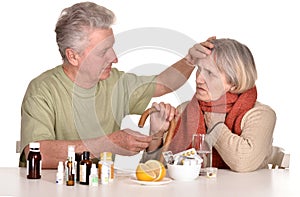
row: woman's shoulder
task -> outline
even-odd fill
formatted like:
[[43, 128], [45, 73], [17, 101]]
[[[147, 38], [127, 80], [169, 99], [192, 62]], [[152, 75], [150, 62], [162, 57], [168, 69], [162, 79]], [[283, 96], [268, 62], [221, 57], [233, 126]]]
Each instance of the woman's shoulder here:
[[268, 116], [271, 118], [277, 119], [276, 118], [276, 113], [274, 109], [270, 106], [262, 103], [258, 101], [257, 101], [252, 109], [251, 109], [246, 113], [244, 117], [256, 116], [261, 115], [263, 114], [265, 117]]
[[270, 106], [262, 103], [258, 101], [257, 100], [253, 108], [255, 111], [255, 109], [260, 110], [258, 109], [263, 110], [271, 111], [275, 113], [274, 109]]
[[266, 126], [267, 125], [269, 125], [272, 131], [273, 131], [277, 119], [275, 111], [268, 105], [258, 102], [256, 102], [253, 108], [246, 112], [242, 119], [241, 126], [242, 129], [244, 127], [246, 123], [250, 123], [254, 124], [259, 127], [263, 124]]

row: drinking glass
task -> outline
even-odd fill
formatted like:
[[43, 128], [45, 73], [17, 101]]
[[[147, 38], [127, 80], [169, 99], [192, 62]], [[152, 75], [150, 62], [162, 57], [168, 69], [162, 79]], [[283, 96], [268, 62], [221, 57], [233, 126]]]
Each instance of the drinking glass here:
[[205, 140], [205, 134], [194, 134], [192, 140], [192, 147], [195, 148], [195, 149], [197, 153], [203, 160], [201, 167], [200, 175], [204, 174], [206, 170], [206, 168], [208, 168], [212, 167], [212, 148]]

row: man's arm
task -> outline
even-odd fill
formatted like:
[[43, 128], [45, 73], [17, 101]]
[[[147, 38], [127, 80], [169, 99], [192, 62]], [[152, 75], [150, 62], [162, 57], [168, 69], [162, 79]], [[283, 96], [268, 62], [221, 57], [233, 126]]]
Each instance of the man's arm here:
[[193, 71], [194, 67], [198, 60], [204, 58], [211, 53], [211, 49], [215, 46], [210, 42], [215, 39], [217, 37], [213, 36], [201, 43], [195, 44], [194, 46], [190, 48], [186, 57], [180, 60], [165, 70], [157, 76], [156, 83], [156, 89], [154, 95], [154, 97], [158, 97], [171, 92], [177, 89], [183, 85], [188, 79]]
[[[101, 152], [111, 152], [115, 154], [126, 155], [128, 156], [136, 154], [148, 147], [150, 142], [152, 141], [152, 136], [147, 136], [135, 131], [128, 129], [116, 131], [106, 136], [85, 140], [43, 140], [39, 141], [40, 145], [40, 149], [43, 163], [42, 164], [43, 169], [53, 169], [57, 168], [58, 162], [61, 161], [65, 161], [67, 158], [68, 145], [75, 145], [75, 152], [81, 153], [84, 151], [91, 151], [91, 158], [99, 157]], [[27, 158], [29, 151], [29, 146], [27, 145], [24, 150], [26, 158]]]
[[171, 92], [177, 89], [183, 85], [187, 80], [190, 76], [194, 68], [194, 65], [189, 62], [186, 58], [183, 58], [165, 70], [157, 76], [156, 81], [156, 88], [155, 90], [154, 97], [158, 97]]

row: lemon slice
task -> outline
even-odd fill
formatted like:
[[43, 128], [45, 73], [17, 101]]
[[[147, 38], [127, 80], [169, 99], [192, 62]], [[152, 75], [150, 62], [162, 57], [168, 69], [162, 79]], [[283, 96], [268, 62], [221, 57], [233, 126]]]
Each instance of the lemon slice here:
[[164, 166], [160, 161], [156, 160], [149, 160], [145, 163], [139, 163], [136, 170], [136, 176], [138, 180], [145, 181], [158, 181], [162, 180], [165, 176], [166, 174], [166, 170]]
[[136, 170], [136, 176], [138, 180], [145, 181], [153, 181], [156, 177], [156, 175], [152, 169], [147, 166], [147, 165], [143, 163], [139, 163]]
[[148, 160], [145, 164], [151, 168], [149, 169], [152, 169], [156, 175], [156, 179], [155, 177], [154, 181], [158, 181], [162, 180], [165, 176], [166, 174], [166, 170], [164, 166], [160, 161], [156, 160]]

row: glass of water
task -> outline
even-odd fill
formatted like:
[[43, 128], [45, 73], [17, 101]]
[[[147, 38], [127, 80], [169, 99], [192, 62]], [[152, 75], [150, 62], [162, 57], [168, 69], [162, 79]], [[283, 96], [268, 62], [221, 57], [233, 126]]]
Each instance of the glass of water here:
[[195, 149], [197, 153], [203, 160], [201, 167], [200, 175], [205, 174], [206, 170], [206, 168], [211, 168], [212, 166], [212, 148], [205, 140], [205, 134], [200, 134], [196, 133], [198, 134], [194, 134], [192, 140], [192, 147], [195, 148]]

